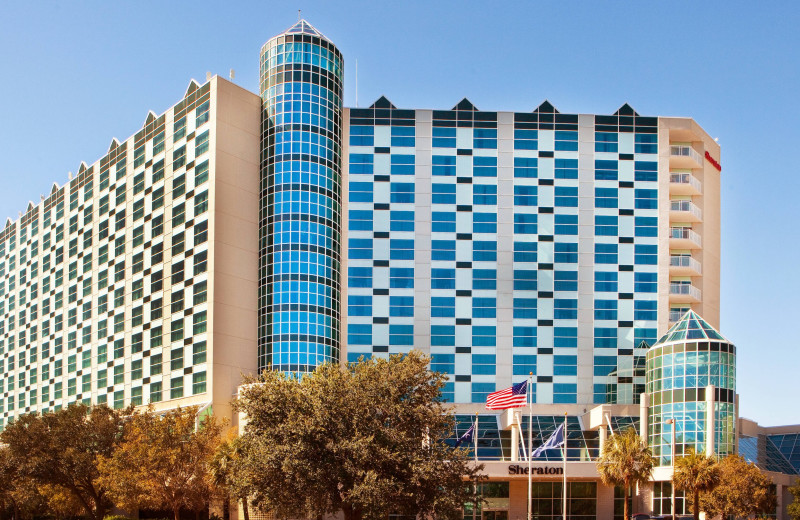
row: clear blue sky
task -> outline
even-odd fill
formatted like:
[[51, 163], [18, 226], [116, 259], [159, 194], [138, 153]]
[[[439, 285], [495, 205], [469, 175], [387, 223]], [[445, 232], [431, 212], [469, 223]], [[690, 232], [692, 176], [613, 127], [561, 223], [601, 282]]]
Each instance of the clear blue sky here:
[[561, 112], [610, 114], [627, 101], [642, 115], [691, 116], [721, 143], [723, 171], [722, 332], [738, 346], [738, 388], [741, 414], [767, 425], [799, 423], [800, 349], [791, 338], [800, 322], [798, 255], [800, 172], [791, 157], [800, 143], [800, 6], [793, 2], [719, 2], [409, 1], [399, 2], [301, 1], [280, 2], [4, 2], [0, 9], [0, 219], [13, 216], [76, 170], [83, 159], [90, 165], [104, 154], [112, 137], [124, 139], [139, 130], [150, 108], [159, 114], [181, 99], [191, 77], [204, 82], [206, 70], [226, 77], [230, 68], [236, 69], [236, 83], [257, 92], [258, 52], [263, 42], [296, 22], [297, 10], [338, 45], [345, 57], [347, 106], [355, 106], [355, 60], [359, 60], [359, 104], [365, 107], [383, 93], [401, 108], [449, 108], [467, 95], [479, 109], [529, 111], [548, 98]]

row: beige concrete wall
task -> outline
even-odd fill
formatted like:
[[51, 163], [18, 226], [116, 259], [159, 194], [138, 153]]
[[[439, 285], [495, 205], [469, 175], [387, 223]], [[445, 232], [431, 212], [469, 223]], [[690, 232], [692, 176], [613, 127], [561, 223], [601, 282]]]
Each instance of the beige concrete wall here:
[[212, 100], [216, 117], [211, 171], [213, 192], [209, 202], [213, 217], [210, 221], [209, 230], [210, 249], [209, 270], [214, 275], [209, 277], [209, 305], [212, 309], [208, 327], [209, 391], [215, 414], [235, 422], [236, 418], [231, 415], [230, 404], [243, 375], [255, 373], [257, 367], [258, 210], [259, 206], [259, 162], [261, 103], [259, 96], [217, 76], [212, 81]]

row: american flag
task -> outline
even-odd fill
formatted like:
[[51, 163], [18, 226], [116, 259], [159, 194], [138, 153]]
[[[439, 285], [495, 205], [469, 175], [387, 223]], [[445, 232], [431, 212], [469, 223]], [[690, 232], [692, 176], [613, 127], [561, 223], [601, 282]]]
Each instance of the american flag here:
[[487, 398], [486, 409], [495, 410], [512, 408], [524, 406], [526, 403], [527, 380], [507, 388], [488, 394]]

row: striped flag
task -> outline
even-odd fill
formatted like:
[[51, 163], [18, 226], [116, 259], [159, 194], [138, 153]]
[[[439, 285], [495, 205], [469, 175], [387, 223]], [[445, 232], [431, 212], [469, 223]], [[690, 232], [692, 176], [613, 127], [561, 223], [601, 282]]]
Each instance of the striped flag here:
[[495, 410], [526, 406], [527, 390], [527, 380], [507, 388], [488, 394], [487, 398], [486, 409]]

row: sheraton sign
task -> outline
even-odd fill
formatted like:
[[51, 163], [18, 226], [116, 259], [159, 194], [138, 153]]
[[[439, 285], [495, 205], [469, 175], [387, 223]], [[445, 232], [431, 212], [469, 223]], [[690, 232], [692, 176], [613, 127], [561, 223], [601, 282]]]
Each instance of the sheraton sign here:
[[[563, 468], [559, 467], [550, 467], [546, 466], [544, 467], [531, 467], [531, 475], [563, 475]], [[508, 468], [509, 475], [528, 475], [528, 467], [518, 465], [509, 465]]]

